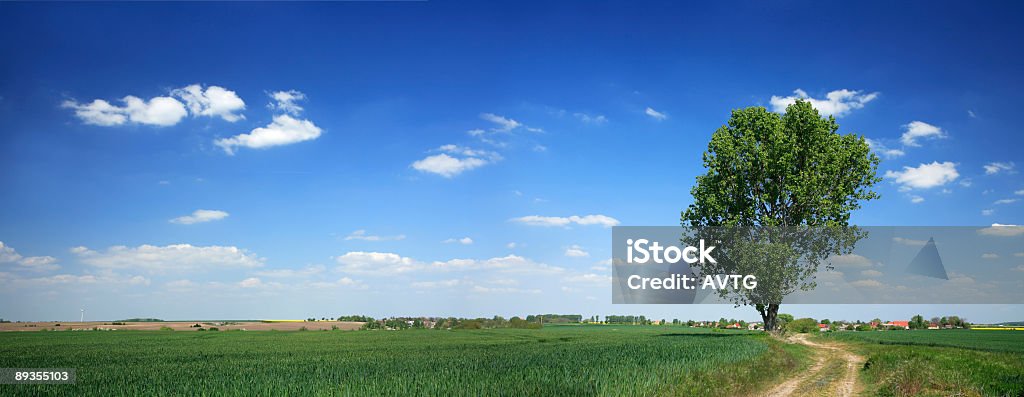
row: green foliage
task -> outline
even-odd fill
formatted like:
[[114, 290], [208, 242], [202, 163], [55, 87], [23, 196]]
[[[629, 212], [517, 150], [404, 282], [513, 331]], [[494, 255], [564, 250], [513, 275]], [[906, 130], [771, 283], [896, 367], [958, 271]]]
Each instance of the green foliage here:
[[[691, 193], [694, 201], [681, 215], [682, 225], [692, 228], [721, 227], [847, 227], [851, 212], [861, 207], [861, 202], [880, 197], [870, 188], [881, 180], [876, 174], [879, 158], [873, 154], [864, 138], [853, 134], [840, 135], [834, 117], [822, 118], [809, 102], [798, 100], [781, 115], [756, 107], [734, 110], [727, 124], [714, 133], [703, 158], [706, 174], [698, 176]], [[845, 253], [853, 243], [844, 239], [832, 244], [821, 244], [831, 236], [821, 236], [807, 245], [798, 241], [786, 241], [767, 244], [754, 240], [750, 247], [734, 247], [737, 257], [717, 264], [696, 264], [703, 274], [753, 274], [760, 282], [756, 290], [721, 290], [721, 295], [739, 305], [754, 305], [762, 316], [767, 330], [774, 330], [778, 307], [783, 297], [798, 289], [807, 290], [814, 288], [814, 276], [821, 260], [831, 254]]]
[[794, 373], [800, 362], [793, 357], [800, 347], [788, 346], [759, 334], [726, 330], [714, 335], [702, 329], [601, 325], [593, 326], [552, 326], [537, 330], [498, 329], [457, 332], [414, 330], [403, 332], [219, 332], [213, 333], [124, 331], [117, 333], [58, 333], [20, 332], [0, 333], [0, 367], [79, 367], [79, 378], [75, 385], [0, 385], [0, 395], [15, 397], [33, 395], [235, 395], [256, 393], [263, 395], [552, 395], [748, 395], [759, 391], [761, 386]]
[[818, 323], [815, 319], [809, 318], [802, 318], [787, 323], [786, 328], [789, 332], [804, 333], [816, 332], [819, 330]]
[[166, 326], [161, 326], [159, 330], [162, 331], [174, 331], [174, 329], [170, 327]]

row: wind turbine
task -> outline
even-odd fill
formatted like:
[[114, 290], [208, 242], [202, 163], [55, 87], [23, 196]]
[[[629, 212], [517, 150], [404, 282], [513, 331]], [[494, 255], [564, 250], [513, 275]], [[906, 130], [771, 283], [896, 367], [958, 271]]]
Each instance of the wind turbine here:
[[81, 311], [81, 318], [80, 322], [84, 322], [84, 308], [82, 308]]

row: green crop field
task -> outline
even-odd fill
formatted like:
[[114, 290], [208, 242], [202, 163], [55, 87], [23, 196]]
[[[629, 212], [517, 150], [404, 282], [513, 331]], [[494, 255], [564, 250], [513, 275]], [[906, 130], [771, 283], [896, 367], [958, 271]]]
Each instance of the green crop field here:
[[846, 341], [867, 341], [881, 344], [900, 345], [914, 345], [956, 347], [987, 351], [1024, 353], [1024, 331], [991, 331], [955, 329], [957, 330], [926, 330], [879, 332], [839, 332], [827, 333], [828, 337]]
[[843, 341], [868, 359], [861, 372], [868, 394], [884, 396], [932, 395], [939, 396], [1024, 396], [1024, 332], [1017, 331], [935, 330], [914, 331], [858, 332], [839, 332], [822, 335], [827, 339]]
[[411, 331], [205, 332], [144, 331], [18, 332], [0, 333], [0, 367], [78, 368], [76, 385], [0, 385], [0, 395], [282, 395], [698, 395], [747, 394], [800, 370], [806, 363], [806, 348], [782, 343], [763, 335], [740, 332], [711, 332], [683, 327], [599, 326], [557, 326], [536, 330], [500, 329], [469, 331], [415, 330]]

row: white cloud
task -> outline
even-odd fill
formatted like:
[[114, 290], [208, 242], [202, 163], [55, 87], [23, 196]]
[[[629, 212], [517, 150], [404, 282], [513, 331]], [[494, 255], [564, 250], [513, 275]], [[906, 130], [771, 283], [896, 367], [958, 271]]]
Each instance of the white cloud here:
[[1010, 270], [1012, 270], [1020, 272], [1024, 272], [1024, 265], [1018, 265], [1018, 266]]
[[979, 228], [978, 233], [984, 235], [1006, 237], [1011, 237], [1024, 234], [1024, 226], [1017, 226], [1019, 225], [992, 223], [991, 227], [980, 229]]
[[967, 110], [968, 116], [972, 118], [977, 118], [976, 113], [971, 110]]
[[510, 219], [510, 221], [535, 226], [567, 226], [574, 223], [580, 225], [600, 225], [604, 227], [610, 227], [618, 225], [620, 223], [617, 219], [603, 215], [593, 215], [561, 217], [543, 216], [533, 215]]
[[610, 284], [612, 280], [612, 276], [589, 273], [587, 274], [577, 275], [573, 276], [565, 277], [565, 281], [574, 283], [595, 284], [601, 285]]
[[893, 237], [893, 241], [899, 244], [910, 246], [922, 246], [928, 242], [924, 240], [919, 240], [911, 239], [900, 237]]
[[472, 288], [471, 291], [477, 293], [510, 293], [533, 294], [538, 294], [542, 291], [538, 289], [525, 289], [506, 287], [486, 287], [477, 285]]
[[338, 270], [343, 272], [355, 274], [366, 274], [391, 275], [409, 272], [423, 269], [424, 265], [411, 258], [405, 257], [393, 253], [369, 252], [354, 251], [356, 252], [349, 252], [341, 256], [334, 258], [339, 265]]
[[994, 212], [994, 210], [990, 209], [984, 209], [982, 210], [981, 211], [981, 215], [985, 216], [989, 216], [993, 214]]
[[292, 269], [288, 268], [282, 269], [268, 269], [255, 272], [255, 274], [262, 277], [279, 278], [306, 277], [320, 274], [326, 270], [325, 266], [321, 265], [313, 265], [298, 269]]
[[84, 264], [107, 269], [130, 269], [145, 270], [156, 273], [175, 272], [221, 268], [253, 268], [263, 266], [264, 259], [254, 254], [232, 246], [193, 246], [189, 244], [175, 244], [165, 246], [141, 245], [137, 247], [113, 246], [104, 251], [95, 251], [85, 247], [75, 247], [70, 250]]
[[12, 247], [6, 245], [0, 240], [0, 263], [5, 263], [16, 262], [23, 257], [15, 251]]
[[150, 285], [151, 280], [142, 276], [124, 276], [109, 272], [105, 272], [98, 274], [88, 274], [82, 275], [62, 274], [46, 277], [23, 279], [18, 279], [19, 282], [30, 285], [62, 285], [81, 284], [90, 285], [103, 284], [116, 285], [143, 286]]
[[913, 121], [903, 126], [905, 131], [901, 136], [901, 141], [905, 146], [920, 147], [918, 140], [925, 139], [939, 139], [946, 138], [947, 134], [940, 128], [936, 126], [920, 121]]
[[986, 175], [994, 175], [1004, 171], [1009, 173], [1013, 173], [1015, 166], [1015, 162], [992, 162], [983, 166]]
[[588, 252], [578, 245], [573, 245], [565, 250], [564, 255], [568, 257], [585, 257], [590, 256]]
[[644, 112], [646, 115], [651, 117], [659, 121], [660, 121], [664, 120], [668, 118], [668, 115], [664, 113], [657, 111], [650, 107], [647, 107]]
[[241, 134], [228, 138], [217, 139], [214, 144], [224, 149], [227, 154], [233, 155], [237, 147], [246, 147], [256, 149], [260, 149], [297, 143], [317, 139], [321, 134], [322, 130], [309, 120], [302, 120], [296, 119], [286, 114], [273, 116], [273, 121], [265, 127], [258, 127], [245, 134]]
[[861, 275], [862, 275], [866, 277], [879, 277], [883, 275], [883, 273], [879, 271], [872, 269], [869, 269], [861, 271]]
[[450, 156], [447, 154], [443, 153], [441, 154], [429, 156], [423, 159], [413, 162], [411, 166], [418, 171], [432, 173], [440, 175], [446, 178], [451, 178], [464, 172], [470, 170], [486, 165], [488, 161], [478, 158], [473, 157], [459, 158]]
[[879, 141], [865, 138], [867, 142], [872, 151], [883, 157], [888, 159], [900, 157], [906, 154], [902, 149], [893, 149], [889, 148]]
[[853, 285], [858, 287], [875, 288], [880, 288], [884, 286], [883, 284], [876, 280], [870, 279], [865, 279], [863, 280], [858, 280], [850, 283]]
[[208, 222], [225, 219], [230, 215], [226, 211], [214, 210], [198, 209], [190, 215], [182, 216], [169, 220], [170, 223], [189, 225], [191, 224]]
[[564, 269], [533, 261], [529, 259], [515, 255], [510, 255], [482, 260], [474, 259], [453, 259], [445, 261], [424, 262], [392, 253], [372, 252], [350, 252], [335, 258], [339, 265], [337, 270], [346, 273], [385, 276], [413, 272], [431, 271], [436, 272], [442, 272], [476, 270], [488, 270], [508, 273], [550, 274], [563, 272]]
[[955, 180], [960, 176], [956, 168], [956, 164], [951, 162], [933, 162], [928, 164], [921, 164], [917, 167], [904, 166], [902, 171], [887, 171], [884, 176], [895, 180], [895, 182], [901, 185], [901, 190], [922, 189], [928, 189], [944, 185]]
[[1001, 199], [994, 202], [994, 205], [1001, 205], [1010, 204], [1014, 203], [1018, 201], [1018, 199]]
[[204, 89], [200, 84], [193, 84], [182, 88], [173, 90], [171, 94], [183, 100], [186, 104], [190, 113], [194, 116], [200, 116], [219, 117], [228, 122], [233, 122], [244, 119], [244, 115], [236, 113], [245, 109], [245, 103], [235, 92], [218, 86], [210, 86]]
[[524, 125], [515, 120], [491, 113], [483, 113], [479, 115], [481, 119], [497, 124], [497, 127], [492, 128], [492, 131], [501, 132], [509, 132]]
[[451, 280], [429, 281], [414, 282], [409, 285], [415, 288], [431, 289], [434, 288], [448, 288], [457, 286], [462, 282], [457, 279], [449, 279]]
[[516, 248], [518, 244], [515, 242], [510, 242], [506, 244], [506, 246], [508, 249], [512, 249]]
[[413, 162], [411, 166], [418, 171], [432, 173], [440, 175], [446, 178], [451, 178], [464, 172], [470, 170], [501, 160], [501, 156], [497, 153], [484, 150], [473, 149], [452, 144], [440, 146], [438, 149], [444, 153], [429, 156], [423, 159]]
[[999, 255], [994, 253], [983, 253], [981, 256], [982, 259], [992, 260], [994, 259], [998, 259], [999, 257]]
[[152, 98], [148, 101], [130, 95], [121, 99], [125, 106], [115, 106], [104, 100], [98, 99], [86, 104], [81, 104], [74, 100], [67, 100], [62, 103], [62, 107], [73, 109], [77, 117], [87, 124], [102, 126], [115, 126], [122, 125], [127, 122], [158, 126], [170, 126], [176, 124], [188, 114], [184, 105], [175, 98], [160, 96]]
[[842, 117], [854, 110], [863, 108], [867, 103], [877, 98], [879, 94], [876, 92], [864, 94], [863, 91], [856, 91], [844, 89], [828, 92], [825, 99], [819, 99], [811, 98], [806, 92], [801, 89], [796, 89], [793, 96], [780, 97], [772, 95], [770, 102], [774, 112], [783, 113], [789, 105], [795, 103], [797, 99], [802, 99], [809, 102], [817, 110], [823, 115], [832, 115], [836, 117]]
[[922, 197], [917, 195], [912, 195], [910, 198], [911, 203], [916, 204], [918, 204], [923, 202], [926, 200]]
[[837, 255], [829, 257], [829, 261], [833, 266], [840, 267], [870, 267], [874, 265], [874, 262], [868, 258], [861, 255], [850, 253], [852, 254]]
[[300, 114], [304, 109], [295, 102], [307, 99], [306, 98], [305, 94], [296, 90], [290, 90], [288, 91], [279, 91], [269, 94], [274, 101], [267, 106], [271, 109], [294, 115]]
[[573, 115], [582, 122], [586, 124], [594, 124], [599, 125], [607, 123], [608, 119], [603, 115], [592, 115], [585, 113], [578, 112]]
[[364, 230], [355, 230], [343, 239], [347, 241], [353, 240], [372, 241], [398, 241], [403, 240], [407, 237], [403, 234], [391, 236], [386, 236], [370, 235]]
[[0, 240], [0, 264], [9, 263], [17, 265], [19, 270], [26, 270], [38, 272], [45, 272], [58, 270], [60, 266], [56, 264], [58, 262], [57, 258], [50, 256], [37, 256], [25, 257], [20, 254], [12, 247], [6, 245]]
[[260, 279], [255, 277], [251, 277], [243, 280], [238, 283], [240, 287], [247, 288], [251, 288], [258, 287], [262, 285], [262, 281]]
[[463, 245], [469, 245], [473, 244], [473, 240], [469, 237], [465, 237], [457, 239], [455, 238], [450, 238], [443, 241], [441, 242], [446, 244], [457, 243]]

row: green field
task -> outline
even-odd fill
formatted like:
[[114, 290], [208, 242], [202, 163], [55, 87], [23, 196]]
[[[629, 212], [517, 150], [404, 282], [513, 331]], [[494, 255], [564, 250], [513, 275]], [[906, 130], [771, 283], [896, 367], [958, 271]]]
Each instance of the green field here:
[[839, 332], [824, 334], [822, 338], [842, 341], [868, 359], [861, 374], [867, 394], [885, 396], [933, 395], [938, 396], [1024, 396], [1024, 331], [927, 330], [914, 331], [860, 332]]
[[415, 330], [411, 331], [307, 332], [168, 332], [154, 331], [16, 332], [0, 334], [0, 367], [77, 367], [77, 385], [0, 385], [0, 395], [254, 395], [652, 395], [746, 395], [802, 369], [806, 348], [783, 344], [764, 335], [741, 332], [717, 332], [681, 327], [601, 326], [555, 326], [537, 330], [498, 329], [470, 331]]

